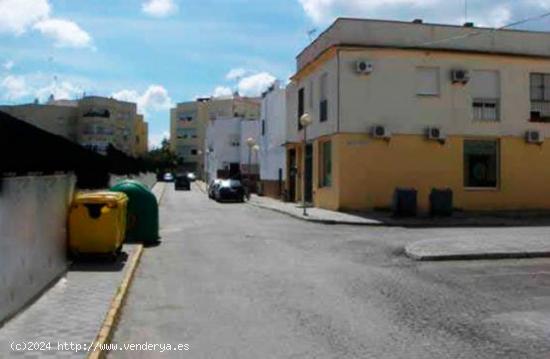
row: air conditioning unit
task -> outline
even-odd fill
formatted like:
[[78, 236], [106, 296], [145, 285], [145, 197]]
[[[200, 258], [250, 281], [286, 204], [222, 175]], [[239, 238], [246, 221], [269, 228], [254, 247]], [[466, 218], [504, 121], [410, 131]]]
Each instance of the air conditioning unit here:
[[452, 82], [454, 83], [458, 83], [465, 84], [469, 82], [471, 77], [469, 71], [467, 70], [462, 69], [458, 69], [456, 70], [452, 70], [451, 72]]
[[356, 73], [366, 75], [371, 74], [374, 70], [374, 66], [372, 62], [371, 61], [363, 60], [358, 60], [356, 63]]
[[535, 130], [530, 130], [526, 132], [526, 142], [529, 143], [536, 144], [540, 144], [544, 143], [544, 138], [543, 134], [539, 131]]
[[440, 141], [444, 141], [446, 137], [440, 127], [428, 127], [426, 131], [426, 135], [429, 140]]
[[391, 135], [385, 126], [384, 126], [377, 125], [372, 127], [371, 132], [372, 137], [382, 139], [388, 139], [392, 136]]

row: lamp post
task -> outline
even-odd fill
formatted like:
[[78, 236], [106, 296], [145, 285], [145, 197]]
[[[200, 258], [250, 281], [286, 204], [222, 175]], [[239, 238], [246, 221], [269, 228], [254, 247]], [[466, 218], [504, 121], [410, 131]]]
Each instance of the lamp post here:
[[303, 167], [302, 174], [302, 196], [303, 216], [308, 216], [307, 212], [305, 195], [306, 189], [306, 180], [305, 176], [306, 158], [307, 134], [307, 128], [312, 122], [312, 117], [307, 112], [300, 117], [300, 123], [303, 128], [304, 133], [303, 144], [303, 158], [302, 169]]
[[[197, 174], [199, 178], [204, 179], [203, 176], [204, 164], [203, 162], [203, 166], [198, 168], [198, 172], [200, 172]], [[197, 152], [197, 154], [200, 158], [202, 156], [203, 152], [203, 151], [199, 149]]]
[[249, 137], [246, 141], [247, 144], [249, 149], [248, 156], [248, 160], [247, 181], [247, 197], [250, 198], [251, 186], [251, 169], [252, 151], [255, 146], [257, 146], [256, 143], [255, 139], [251, 137]]

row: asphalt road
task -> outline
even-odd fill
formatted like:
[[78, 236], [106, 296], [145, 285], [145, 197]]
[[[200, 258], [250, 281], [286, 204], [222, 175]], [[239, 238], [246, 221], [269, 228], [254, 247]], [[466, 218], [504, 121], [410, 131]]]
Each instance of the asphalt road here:
[[418, 263], [404, 257], [404, 245], [420, 239], [470, 234], [514, 235], [519, 241], [525, 233], [550, 236], [550, 228], [492, 229], [421, 229], [375, 228], [312, 224], [244, 204], [219, 204], [209, 199], [195, 187], [193, 192], [174, 192], [170, 186], [164, 198], [161, 210], [162, 244], [145, 252], [114, 338], [114, 343], [188, 343], [191, 350], [180, 352], [113, 352], [112, 358], [375, 358], [550, 358], [550, 259]]

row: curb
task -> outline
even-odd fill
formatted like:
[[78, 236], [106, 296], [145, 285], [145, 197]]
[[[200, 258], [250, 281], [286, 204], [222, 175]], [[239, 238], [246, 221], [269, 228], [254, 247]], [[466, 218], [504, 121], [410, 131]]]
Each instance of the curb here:
[[[139, 244], [133, 255], [129, 261], [129, 266], [123, 279], [117, 290], [116, 296], [112, 299], [110, 307], [97, 336], [93, 344], [93, 348], [89, 348], [93, 352], [89, 352], [87, 359], [101, 359], [105, 358], [108, 351], [96, 350], [96, 348], [110, 344], [124, 304], [126, 297], [135, 275], [138, 266], [143, 253], [144, 248], [143, 244]], [[164, 185], [158, 197], [159, 207], [166, 191], [166, 185]], [[152, 190], [159, 182], [158, 182], [150, 189]]]
[[546, 258], [550, 258], [550, 252], [521, 252], [513, 253], [507, 252], [483, 253], [461, 254], [439, 255], [417, 255], [406, 250], [405, 249], [405, 254], [410, 258], [414, 260], [423, 262], [430, 261], [436, 262], [439, 261], [455, 261], [478, 260], [488, 260], [511, 259], [523, 259]]
[[396, 227], [397, 225], [380, 222], [376, 223], [369, 223], [357, 222], [343, 221], [327, 220], [307, 218], [282, 210], [267, 206], [255, 203], [247, 202], [251, 206], [268, 210], [289, 216], [293, 218], [312, 223], [330, 225], [346, 225], [355, 226], [378, 227]]
[[88, 355], [87, 359], [97, 359], [104, 358], [107, 352], [100, 349], [96, 351], [96, 347], [100, 347], [110, 343], [115, 328], [121, 313], [121, 309], [127, 296], [128, 290], [130, 286], [143, 252], [143, 246], [141, 243], [130, 260], [129, 266], [121, 284], [117, 289], [117, 293], [113, 299], [109, 310], [98, 334], [94, 342], [93, 352]]

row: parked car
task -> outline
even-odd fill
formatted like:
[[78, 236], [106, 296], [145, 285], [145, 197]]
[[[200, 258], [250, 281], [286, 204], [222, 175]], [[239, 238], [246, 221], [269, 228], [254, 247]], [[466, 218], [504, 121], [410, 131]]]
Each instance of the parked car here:
[[184, 175], [177, 175], [175, 178], [174, 182], [175, 190], [181, 190], [190, 191], [191, 188], [189, 178], [188, 180], [188, 176]]
[[193, 172], [189, 172], [187, 175], [187, 179], [188, 178], [190, 182], [192, 182], [196, 181], [196, 176]]
[[208, 195], [210, 199], [214, 199], [215, 197], [215, 192], [217, 187], [221, 182], [223, 180], [219, 179], [215, 179], [211, 181], [208, 188]]
[[163, 177], [163, 181], [168, 182], [172, 182], [174, 181], [174, 177], [172, 173], [165, 173]]
[[231, 201], [229, 200], [235, 201], [244, 202], [245, 196], [245, 192], [244, 188], [242, 184], [239, 180], [229, 179], [231, 180], [224, 180], [219, 183], [216, 187], [215, 192], [215, 197], [216, 201]]

